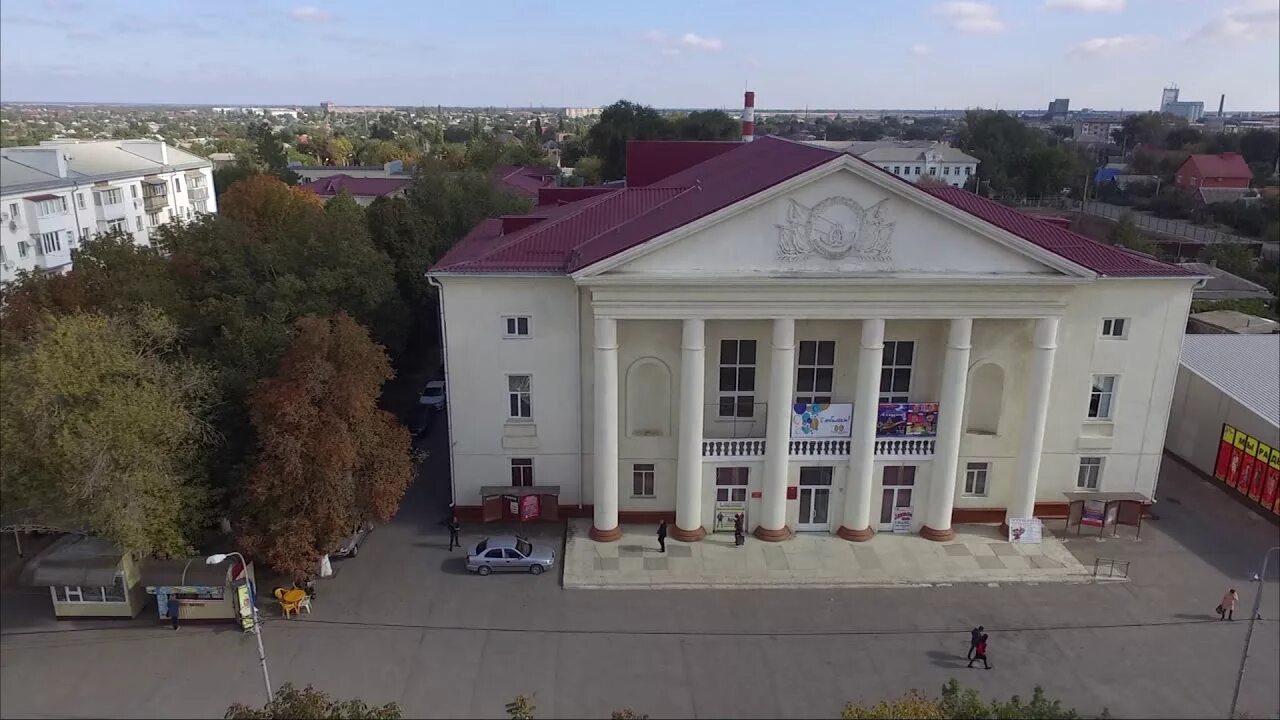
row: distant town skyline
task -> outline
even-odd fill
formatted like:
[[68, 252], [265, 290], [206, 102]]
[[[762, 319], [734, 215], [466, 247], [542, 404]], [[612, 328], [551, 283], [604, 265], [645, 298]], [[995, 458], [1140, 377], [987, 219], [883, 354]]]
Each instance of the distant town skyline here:
[[521, 107], [599, 106], [624, 98], [660, 107], [739, 107], [745, 86], [757, 91], [759, 108], [897, 109], [1046, 108], [1055, 97], [1071, 98], [1071, 109], [1149, 110], [1158, 108], [1161, 88], [1175, 82], [1186, 100], [1201, 100], [1213, 112], [1222, 93], [1229, 111], [1277, 111], [1280, 99], [1280, 3], [1275, 0], [1055, 0], [901, 3], [813, 1], [801, 15], [769, 2], [739, 0], [727, 14], [721, 4], [655, 1], [642, 5], [546, 3], [435, 4], [372, 0], [362, 4], [316, 0], [226, 3], [199, 8], [145, 0], [93, 3], [82, 0], [6, 0], [0, 10], [0, 101], [230, 105], [421, 105]]

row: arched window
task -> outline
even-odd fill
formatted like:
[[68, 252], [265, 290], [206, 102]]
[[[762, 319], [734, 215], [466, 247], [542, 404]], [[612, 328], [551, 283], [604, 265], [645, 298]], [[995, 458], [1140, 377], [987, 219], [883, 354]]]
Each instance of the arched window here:
[[968, 388], [968, 406], [966, 432], [971, 434], [994, 435], [999, 434], [999, 424], [1003, 401], [1004, 373], [1000, 366], [992, 363], [987, 363], [978, 367], [972, 374]]
[[626, 425], [628, 437], [664, 437], [670, 435], [671, 397], [671, 374], [666, 364], [656, 358], [647, 357], [634, 361], [626, 372]]

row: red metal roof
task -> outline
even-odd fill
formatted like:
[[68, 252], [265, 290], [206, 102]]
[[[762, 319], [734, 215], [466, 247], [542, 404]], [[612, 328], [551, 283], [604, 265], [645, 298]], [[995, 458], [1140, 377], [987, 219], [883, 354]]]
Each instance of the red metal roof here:
[[497, 165], [492, 171], [494, 178], [510, 192], [524, 198], [536, 200], [540, 188], [553, 186], [560, 172], [553, 168], [526, 167], [509, 165]]
[[1183, 165], [1191, 164], [1199, 177], [1230, 178], [1252, 180], [1253, 174], [1244, 158], [1240, 154], [1228, 152], [1217, 155], [1209, 154], [1191, 154]]
[[358, 178], [343, 174], [339, 174], [315, 180], [300, 186], [322, 197], [336, 196], [344, 190], [353, 196], [372, 197], [378, 197], [391, 194], [405, 188], [413, 181], [408, 178]]
[[[460, 241], [432, 269], [438, 272], [502, 273], [523, 272], [566, 274], [591, 265], [731, 205], [804, 172], [841, 157], [842, 153], [771, 137], [762, 137], [751, 143], [729, 143], [731, 148], [644, 186], [630, 186], [559, 205], [538, 206], [531, 214], [546, 219], [503, 235], [501, 220], [485, 220]], [[960, 189], [944, 186], [918, 186], [902, 182], [906, 192], [926, 192], [944, 202], [1103, 275], [1124, 277], [1193, 276], [1188, 271], [1121, 248], [1108, 246]]]
[[632, 140], [626, 144], [626, 182], [629, 187], [645, 186], [661, 180], [718, 155], [734, 149], [743, 143], [736, 141], [644, 141]]

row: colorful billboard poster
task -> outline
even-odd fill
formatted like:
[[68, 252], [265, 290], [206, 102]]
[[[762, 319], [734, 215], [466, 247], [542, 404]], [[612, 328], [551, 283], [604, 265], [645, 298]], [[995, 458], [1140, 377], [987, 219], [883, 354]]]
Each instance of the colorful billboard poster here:
[[521, 522], [539, 519], [541, 513], [540, 502], [540, 497], [537, 495], [525, 495], [519, 499], [519, 518]]
[[1009, 518], [1008, 523], [1008, 541], [1012, 543], [1037, 544], [1042, 543], [1042, 521], [1035, 518]]
[[1280, 446], [1263, 442], [1229, 425], [1224, 424], [1214, 471], [1214, 476], [1275, 513], [1280, 514]]
[[936, 436], [938, 413], [938, 403], [904, 403], [902, 404], [882, 404], [878, 405], [877, 430], [877, 437], [914, 436]]
[[1106, 503], [1103, 501], [1091, 500], [1086, 500], [1083, 504], [1082, 512], [1080, 520], [1080, 524], [1094, 527], [1103, 527], [1104, 523], [1104, 514], [1106, 510]]
[[1240, 471], [1244, 453], [1246, 434], [1237, 430], [1231, 452], [1227, 473], [1227, 484], [1231, 487], [1239, 489], [1239, 484]]
[[1234, 446], [1235, 430], [1231, 425], [1224, 425], [1218, 454], [1213, 475], [1218, 479], [1226, 482], [1228, 477], [1228, 471], [1232, 450]]
[[791, 418], [791, 439], [850, 438], [851, 432], [852, 404], [834, 404], [830, 403], [814, 404], [797, 403], [793, 405], [793, 412]]
[[1251, 491], [1251, 485], [1258, 447], [1257, 439], [1249, 435], [1245, 435], [1243, 452], [1236, 487], [1242, 494], [1249, 495]]
[[1251, 465], [1250, 482], [1248, 493], [1251, 499], [1260, 502], [1267, 473], [1271, 449], [1269, 445], [1256, 440], [1254, 451], [1254, 459]]
[[1275, 512], [1280, 513], [1280, 447], [1272, 447], [1262, 497], [1262, 502], [1265, 507], [1271, 507]]

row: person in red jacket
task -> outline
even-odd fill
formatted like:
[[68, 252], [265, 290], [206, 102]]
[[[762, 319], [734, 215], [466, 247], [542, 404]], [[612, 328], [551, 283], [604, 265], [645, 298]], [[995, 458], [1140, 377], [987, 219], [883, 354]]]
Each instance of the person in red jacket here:
[[969, 660], [968, 667], [973, 667], [973, 662], [980, 659], [984, 664], [984, 669], [989, 669], [992, 667], [988, 664], [987, 657], [987, 647], [988, 635], [983, 634], [979, 639], [974, 650], [974, 654], [973, 658]]

